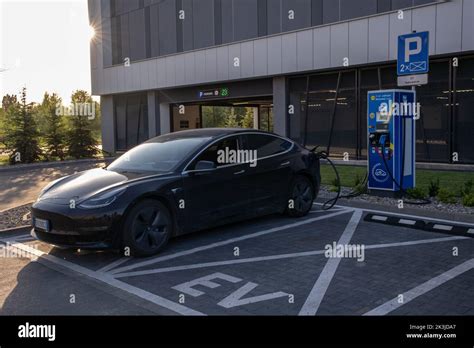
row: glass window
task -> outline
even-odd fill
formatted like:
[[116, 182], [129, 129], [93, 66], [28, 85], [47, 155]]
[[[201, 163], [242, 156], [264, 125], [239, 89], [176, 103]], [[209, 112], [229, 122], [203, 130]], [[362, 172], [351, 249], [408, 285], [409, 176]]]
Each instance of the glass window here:
[[282, 31], [290, 31], [312, 26], [311, 25], [311, 0], [283, 0], [282, 5]]
[[473, 114], [474, 106], [474, 57], [463, 59], [460, 60], [456, 76], [456, 110], [454, 122], [454, 136], [455, 142], [454, 151], [458, 152], [459, 156], [459, 162], [466, 163], [474, 163], [474, 138], [473, 140], [474, 120]]
[[160, 55], [172, 54], [177, 52], [177, 27], [176, 4], [175, 0], [164, 0], [158, 4], [158, 12], [159, 42], [159, 49]]
[[323, 22], [324, 24], [329, 23], [331, 23], [339, 21], [339, 1], [329, 0], [323, 0]]
[[146, 94], [132, 94], [130, 95], [122, 95], [114, 97], [115, 111], [116, 135], [116, 146], [117, 150], [125, 150], [137, 145], [148, 139], [148, 115], [147, 98]]
[[159, 48], [159, 28], [158, 21], [159, 17], [158, 10], [158, 5], [154, 5], [149, 7], [150, 13], [150, 45], [151, 55], [152, 57], [156, 57], [160, 55]]
[[126, 134], [127, 125], [126, 122], [126, 99], [122, 98], [115, 98], [115, 116], [116, 138], [116, 150], [121, 151], [127, 149]]
[[244, 146], [246, 150], [257, 151], [257, 158], [262, 158], [280, 153], [285, 151], [291, 148], [291, 143], [283, 139], [273, 136], [269, 135], [249, 134], [245, 136], [245, 144]]
[[413, 4], [413, 0], [392, 0], [392, 10], [394, 10], [406, 8], [411, 7]]
[[130, 43], [130, 58], [132, 61], [144, 59], [146, 58], [146, 46], [145, 23], [145, 12], [142, 8], [141, 10], [134, 11], [129, 14]]
[[449, 64], [447, 61], [438, 63], [430, 63], [429, 84], [424, 86], [420, 86], [416, 88], [417, 100], [420, 104], [420, 118], [416, 123], [416, 133], [417, 139], [416, 144], [417, 160], [436, 162], [446, 162], [449, 158], [449, 120], [450, 116], [449, 85]]
[[118, 172], [167, 172], [173, 170], [207, 139], [205, 138], [183, 138], [167, 139], [164, 137], [159, 137], [151, 141], [140, 145], [129, 151], [110, 164], [106, 169]]
[[340, 0], [341, 12], [341, 20], [366, 16], [377, 13], [377, 0], [356, 0], [358, 1], [350, 0]]
[[215, 143], [210, 146], [194, 161], [194, 165], [200, 161], [210, 161], [215, 163], [216, 167], [218, 167], [230, 164], [226, 159], [226, 156], [222, 155], [226, 153], [231, 153], [228, 151], [238, 151], [238, 146], [237, 137], [228, 137], [219, 142]]
[[377, 0], [377, 13], [381, 13], [390, 11], [391, 9], [391, 0]]
[[254, 38], [258, 36], [258, 19], [257, 0], [239, 0], [234, 2], [234, 8], [233, 6], [234, 14], [234, 40], [236, 41]]
[[193, 14], [192, 12], [193, 24], [194, 49], [200, 48], [207, 47], [214, 45], [214, 11], [213, 0], [193, 0]]
[[312, 19], [311, 20], [312, 26], [322, 25], [323, 21], [323, 0], [312, 0], [311, 5], [311, 15]]
[[120, 16], [121, 22], [120, 27], [121, 25], [121, 52], [122, 56], [121, 61], [122, 63], [124, 58], [130, 57], [130, 53], [129, 32], [129, 16], [130, 15], [127, 14]]
[[221, 0], [221, 4], [222, 32], [222, 43], [228, 43], [233, 41], [233, 18], [232, 11], [233, 1], [231, 0]]
[[281, 13], [280, 0], [268, 0], [267, 3], [267, 29], [268, 35], [276, 34], [281, 32]]

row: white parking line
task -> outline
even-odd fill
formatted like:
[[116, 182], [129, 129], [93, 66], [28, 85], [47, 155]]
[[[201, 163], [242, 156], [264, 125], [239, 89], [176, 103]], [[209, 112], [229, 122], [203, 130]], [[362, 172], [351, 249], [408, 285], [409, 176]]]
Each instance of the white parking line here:
[[435, 277], [404, 293], [403, 294], [403, 303], [399, 303], [399, 296], [375, 308], [364, 314], [365, 315], [385, 315], [397, 309], [418, 297], [432, 290], [462, 274], [474, 268], [474, 258], [473, 258]]
[[[315, 315], [318, 310], [324, 296], [335, 274], [341, 259], [342, 258], [330, 258], [327, 262], [324, 268], [318, 278], [299, 313], [299, 315]], [[340, 245], [345, 245], [349, 243], [359, 223], [363, 213], [363, 210], [357, 209], [353, 214], [350, 220], [340, 238], [337, 244]]]
[[169, 300], [131, 285], [115, 279], [109, 275], [96, 272], [84, 267], [51, 255], [37, 249], [21, 243], [12, 243], [9, 247], [20, 249], [38, 257], [37, 261], [46, 265], [50, 262], [81, 274], [105, 283], [111, 286], [122, 290], [132, 294], [182, 315], [205, 315], [205, 314]]
[[102, 273], [106, 273], [112, 269], [115, 268], [131, 259], [131, 257], [122, 257], [118, 259], [103, 267], [96, 271]]
[[[283, 254], [273, 255], [240, 259], [235, 259], [219, 261], [185, 265], [169, 267], [150, 269], [139, 271], [129, 272], [114, 274], [114, 278], [120, 278], [138, 276], [187, 270], [213, 267], [265, 261], [312, 256], [324, 254], [326, 250], [316, 250], [311, 251]], [[377, 244], [369, 245], [365, 246], [365, 250], [404, 246], [408, 246], [442, 242], [469, 239], [468, 237], [456, 236], [452, 237], [436, 238], [401, 242]]]
[[183, 256], [192, 254], [206, 250], [253, 238], [277, 232], [283, 230], [296, 227], [318, 221], [330, 218], [353, 211], [354, 210], [344, 210], [331, 214], [303, 220], [293, 223], [250, 234], [239, 237], [233, 238], [203, 246], [198, 247], [168, 255], [156, 257], [146, 261], [138, 262], [128, 266], [117, 268], [109, 273], [114, 274], [122, 273], [126, 271], [151, 265], [159, 262], [176, 258]]

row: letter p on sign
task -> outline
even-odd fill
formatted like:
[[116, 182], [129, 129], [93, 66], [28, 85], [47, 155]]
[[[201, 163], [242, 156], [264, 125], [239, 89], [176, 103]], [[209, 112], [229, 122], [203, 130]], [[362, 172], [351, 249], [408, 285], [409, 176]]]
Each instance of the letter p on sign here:
[[[422, 41], [421, 37], [410, 37], [405, 39], [405, 62], [409, 62], [410, 60], [410, 56], [420, 54], [422, 50]], [[415, 45], [412, 44], [415, 43]]]

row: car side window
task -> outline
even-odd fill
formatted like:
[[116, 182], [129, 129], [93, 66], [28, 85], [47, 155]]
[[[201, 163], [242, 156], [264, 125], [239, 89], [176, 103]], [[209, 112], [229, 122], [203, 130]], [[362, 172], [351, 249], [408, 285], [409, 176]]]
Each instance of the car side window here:
[[202, 161], [210, 161], [215, 163], [216, 167], [220, 167], [225, 165], [232, 164], [225, 161], [225, 153], [229, 153], [233, 151], [237, 152], [238, 148], [238, 144], [237, 137], [230, 137], [222, 140], [209, 146], [194, 162], [193, 167], [195, 166], [197, 162]]
[[292, 144], [288, 141], [281, 138], [269, 135], [261, 134], [247, 134], [246, 137], [245, 148], [253, 151], [257, 150], [257, 158], [262, 158], [284, 152], [291, 148]]

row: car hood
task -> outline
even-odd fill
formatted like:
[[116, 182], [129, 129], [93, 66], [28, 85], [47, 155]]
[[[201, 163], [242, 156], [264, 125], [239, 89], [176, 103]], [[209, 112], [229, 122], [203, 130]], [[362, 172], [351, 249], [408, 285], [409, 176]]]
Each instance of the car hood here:
[[[100, 168], [85, 171], [61, 178], [48, 189], [40, 198], [41, 201], [48, 201], [59, 204], [68, 204], [72, 200], [78, 202], [108, 188], [115, 187], [125, 183], [134, 181], [142, 177], [147, 177], [152, 174], [149, 173], [116, 172]], [[164, 175], [163, 174], [155, 173], [154, 176]]]

